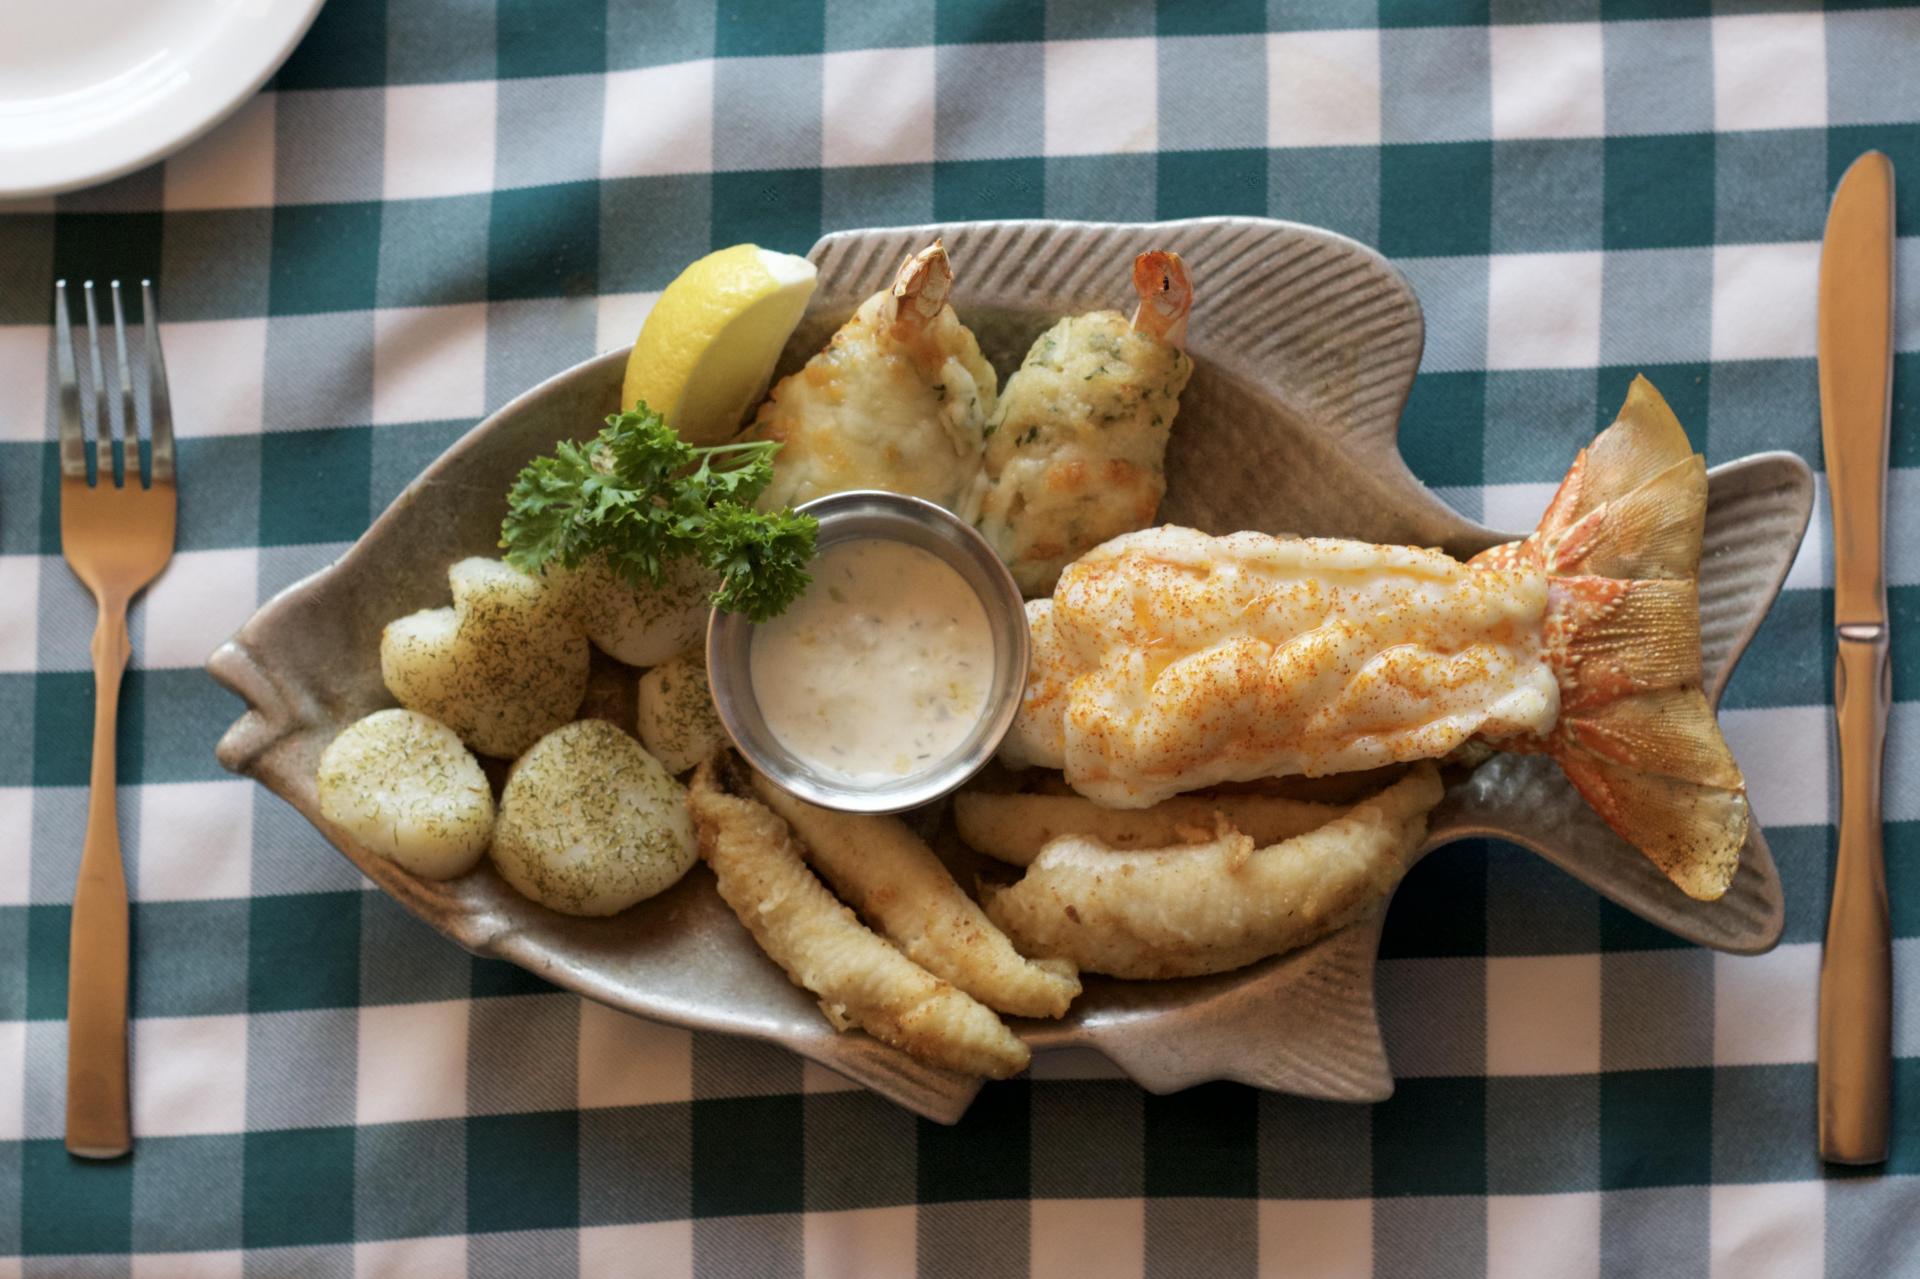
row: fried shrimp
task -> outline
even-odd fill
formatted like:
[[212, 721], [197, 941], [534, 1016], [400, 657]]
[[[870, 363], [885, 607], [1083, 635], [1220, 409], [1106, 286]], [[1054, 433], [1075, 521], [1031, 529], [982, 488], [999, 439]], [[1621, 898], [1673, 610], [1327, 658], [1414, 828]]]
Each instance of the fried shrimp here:
[[688, 798], [701, 856], [714, 872], [720, 894], [762, 948], [797, 984], [817, 996], [823, 1013], [838, 1030], [857, 1027], [933, 1066], [995, 1078], [1009, 1077], [1028, 1065], [1031, 1050], [987, 1007], [948, 982], [934, 976], [859, 922], [851, 910], [834, 898], [806, 866], [788, 825], [760, 803], [730, 793], [721, 783], [716, 762], [710, 759], [695, 772]]

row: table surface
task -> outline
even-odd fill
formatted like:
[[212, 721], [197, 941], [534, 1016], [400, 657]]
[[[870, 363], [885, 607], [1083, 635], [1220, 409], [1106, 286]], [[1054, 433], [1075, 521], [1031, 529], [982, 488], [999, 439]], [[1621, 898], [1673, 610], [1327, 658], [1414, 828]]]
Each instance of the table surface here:
[[[1835, 807], [1829, 727], [1831, 594], [1823, 505], [1792, 578], [1730, 687], [1723, 716], [1787, 884], [1786, 938], [1765, 958], [1727, 958], [1672, 942], [1516, 847], [1467, 842], [1420, 864], [1395, 900], [1380, 959], [1380, 1006], [1399, 1091], [1378, 1107], [1311, 1104], [1225, 1085], [1150, 1097], [1092, 1058], [1041, 1057], [1029, 1077], [990, 1086], [957, 1128], [926, 1124], [774, 1049], [640, 1023], [458, 950], [403, 914], [275, 798], [218, 770], [210, 747], [238, 708], [198, 664], [263, 598], [336, 557], [425, 462], [515, 391], [632, 335], [656, 293], [689, 258], [741, 239], [799, 252], [834, 227], [1019, 215], [1132, 220], [1252, 212], [1326, 225], [1378, 246], [1407, 272], [1427, 308], [1429, 343], [1401, 436], [1412, 467], [1453, 503], [1496, 526], [1529, 527], [1566, 462], [1646, 370], [1713, 462], [1780, 447], [1820, 463], [1813, 325], [1818, 244], [1832, 182], [1858, 152], [1878, 146], [1900, 167], [1899, 229], [1920, 236], [1920, 11], [1591, 0], [995, 4], [957, 0], [672, 3], [334, 0], [269, 90], [173, 160], [100, 189], [0, 210], [0, 839], [0, 1255], [0, 1273], [67, 1275], [995, 1274], [1888, 1275], [1920, 1253], [1920, 653], [1896, 639], [1887, 824], [1899, 991], [1894, 1157], [1884, 1175], [1833, 1176], [1813, 1156], [1814, 1009]], [[180, 554], [138, 607], [122, 721], [122, 823], [134, 885], [135, 1156], [106, 1166], [71, 1161], [61, 1148], [66, 940], [88, 765], [90, 607], [59, 557], [51, 428], [49, 292], [59, 276], [157, 280], [181, 446]], [[1920, 241], [1903, 241], [1891, 539], [1895, 635], [1920, 625]]]

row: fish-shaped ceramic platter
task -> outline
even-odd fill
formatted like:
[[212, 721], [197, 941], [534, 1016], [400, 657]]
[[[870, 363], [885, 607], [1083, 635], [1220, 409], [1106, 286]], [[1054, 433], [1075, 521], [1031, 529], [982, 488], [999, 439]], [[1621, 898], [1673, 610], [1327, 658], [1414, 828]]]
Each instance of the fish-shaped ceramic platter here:
[[[1131, 257], [1147, 247], [1177, 250], [1190, 265], [1198, 293], [1188, 344], [1197, 366], [1174, 429], [1161, 520], [1215, 532], [1252, 529], [1439, 547], [1460, 558], [1522, 533], [1485, 529], [1455, 512], [1417, 481], [1397, 452], [1396, 430], [1424, 345], [1421, 309], [1407, 281], [1375, 251], [1329, 231], [1257, 218], [1213, 218], [1147, 225], [1009, 221], [837, 232], [813, 247], [820, 283], [780, 371], [797, 367], [908, 254], [943, 236], [957, 269], [953, 302], [1003, 376], [1016, 368], [1031, 339], [1061, 315], [1128, 304]], [[625, 350], [594, 358], [530, 390], [475, 427], [423, 472], [338, 562], [276, 596], [210, 659], [209, 671], [250, 707], [217, 747], [224, 766], [258, 779], [312, 820], [366, 876], [453, 941], [623, 1010], [672, 1023], [777, 1042], [937, 1121], [957, 1120], [979, 1082], [926, 1066], [860, 1033], [838, 1034], [737, 923], [701, 866], [668, 892], [608, 920], [562, 917], [518, 895], [487, 865], [448, 883], [424, 882], [360, 848], [320, 817], [313, 776], [321, 750], [344, 725], [391, 702], [379, 676], [378, 635], [390, 618], [445, 602], [447, 564], [464, 556], [494, 554], [509, 481], [526, 462], [564, 438], [588, 438], [617, 404]], [[1094, 978], [1063, 1021], [1013, 1023], [1036, 1049], [1092, 1047], [1154, 1092], [1221, 1078], [1316, 1098], [1377, 1101], [1393, 1089], [1374, 1006], [1373, 973], [1384, 908], [1311, 946], [1241, 970], [1201, 979], [1140, 983]], [[1431, 821], [1426, 850], [1469, 836], [1497, 836], [1529, 847], [1620, 906], [1690, 941], [1737, 954], [1768, 950], [1783, 928], [1781, 882], [1757, 821], [1730, 892], [1712, 904], [1691, 900], [1601, 822], [1544, 756], [1498, 755], [1453, 782]], [[1768, 452], [1713, 468], [1701, 576], [1701, 616], [1708, 695], [1715, 700], [1786, 576], [1813, 508], [1812, 473], [1797, 456]], [[1591, 422], [1566, 422], [1567, 461], [1590, 439]]]

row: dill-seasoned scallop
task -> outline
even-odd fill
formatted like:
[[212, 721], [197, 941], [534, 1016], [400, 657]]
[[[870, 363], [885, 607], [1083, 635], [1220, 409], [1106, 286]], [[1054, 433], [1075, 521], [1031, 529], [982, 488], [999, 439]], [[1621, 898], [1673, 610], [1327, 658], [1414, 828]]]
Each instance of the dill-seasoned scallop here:
[[629, 665], [648, 667], [667, 661], [702, 637], [711, 609], [709, 600], [718, 578], [699, 564], [685, 559], [668, 562], [662, 587], [629, 585], [614, 573], [603, 556], [595, 555], [573, 570], [549, 569], [548, 574], [567, 595], [588, 638], [605, 653]]
[[634, 739], [605, 721], [589, 719], [570, 723], [546, 735], [515, 764], [503, 792], [490, 851], [495, 865], [511, 885], [528, 897], [562, 913], [591, 916], [612, 915], [673, 885], [695, 862], [695, 841], [684, 788]]
[[316, 777], [321, 815], [349, 833], [358, 843], [425, 879], [449, 879], [472, 869], [488, 845], [495, 821], [493, 796], [479, 763], [450, 728], [420, 713], [390, 708], [370, 715], [345, 728], [323, 752]]
[[381, 668], [386, 686], [403, 706], [442, 721], [476, 752], [503, 758], [515, 757], [575, 714], [585, 693], [590, 651], [576, 621], [548, 585], [497, 560], [469, 557], [448, 570], [454, 606], [414, 613], [387, 624], [381, 640]]
[[690, 769], [730, 741], [713, 702], [702, 649], [695, 648], [646, 672], [639, 680], [637, 725], [641, 743], [671, 772], [678, 774]]

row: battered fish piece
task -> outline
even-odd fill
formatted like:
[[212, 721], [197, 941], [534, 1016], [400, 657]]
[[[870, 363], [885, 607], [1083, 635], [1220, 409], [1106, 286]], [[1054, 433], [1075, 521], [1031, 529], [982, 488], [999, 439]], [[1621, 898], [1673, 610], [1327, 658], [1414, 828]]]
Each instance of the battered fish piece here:
[[1308, 832], [1346, 813], [1346, 807], [1258, 794], [1178, 796], [1146, 810], [1106, 809], [1080, 796], [974, 793], [956, 795], [953, 812], [960, 838], [975, 850], [1011, 865], [1029, 866], [1046, 845], [1065, 835], [1101, 842], [1114, 849], [1151, 849], [1204, 841], [1212, 836], [1219, 818], [1261, 846]]
[[944, 248], [938, 241], [904, 263], [891, 287], [869, 297], [822, 351], [777, 385], [742, 438], [781, 441], [773, 482], [757, 500], [761, 510], [778, 510], [841, 491], [876, 488], [921, 497], [958, 512], [976, 482], [987, 423], [997, 404], [997, 375], [947, 301], [954, 276]]
[[1048, 844], [1019, 883], [987, 894], [986, 913], [1025, 949], [1068, 957], [1086, 971], [1133, 979], [1163, 979], [1221, 973], [1309, 943], [1360, 917], [1393, 889], [1425, 836], [1426, 815], [1444, 793], [1437, 770], [1430, 762], [1317, 830], [1256, 851], [1252, 838], [1228, 828], [1208, 844], [1124, 853], [1088, 837], [1066, 837]]
[[1131, 321], [1115, 310], [1063, 318], [1034, 342], [1019, 370], [1009, 379], [987, 432], [982, 481], [973, 520], [1009, 566], [1024, 593], [1032, 597], [1049, 593], [1064, 566], [1109, 538], [1152, 525], [1166, 487], [1164, 459], [1180, 395], [1192, 373], [1192, 361], [1182, 349], [1193, 292], [1178, 254], [1152, 251], [1136, 258], [1132, 280], [1141, 299]]
[[1028, 1017], [1060, 1017], [1082, 989], [1072, 964], [1056, 959], [1027, 960], [964, 892], [933, 851], [898, 818], [841, 813], [811, 805], [787, 793], [756, 772], [752, 787], [764, 804], [789, 824], [804, 846], [806, 859], [860, 915], [871, 921], [913, 961], [999, 1012]]
[[933, 1066], [994, 1078], [1008, 1077], [1027, 1067], [1031, 1050], [989, 1009], [948, 982], [933, 976], [865, 926], [808, 871], [788, 825], [758, 802], [730, 794], [720, 783], [715, 762], [709, 759], [694, 774], [688, 799], [701, 855], [714, 872], [720, 893], [761, 947], [797, 984], [818, 997], [822, 1011], [837, 1030], [857, 1027]]

